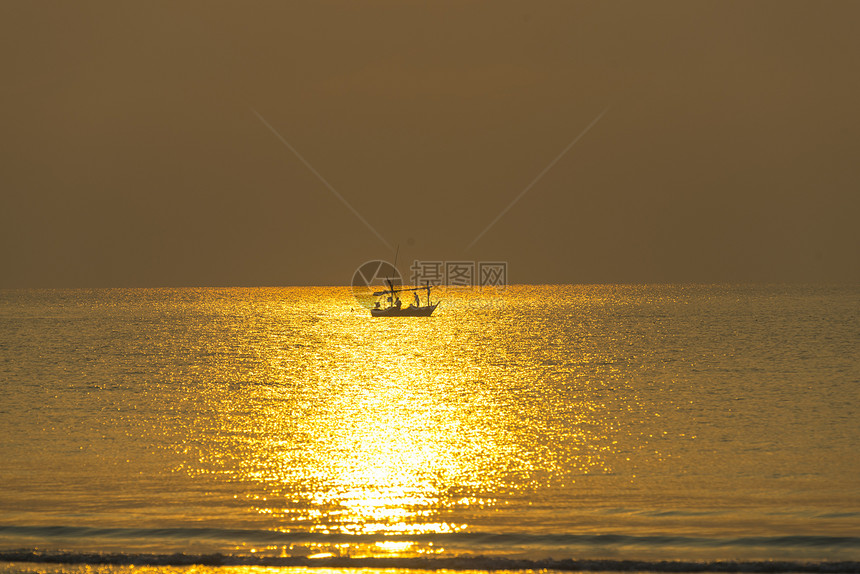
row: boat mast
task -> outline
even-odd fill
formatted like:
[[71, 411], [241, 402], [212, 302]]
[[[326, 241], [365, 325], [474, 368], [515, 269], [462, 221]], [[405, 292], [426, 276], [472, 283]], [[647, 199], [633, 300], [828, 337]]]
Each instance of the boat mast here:
[[[390, 306], [394, 306], [395, 302], [396, 296], [395, 290], [391, 278], [387, 279], [391, 293], [391, 297]], [[396, 266], [399, 253], [399, 242], [396, 247], [396, 250], [393, 267], [395, 272], [399, 273]]]
[[393, 283], [390, 278], [385, 278], [389, 288], [387, 292], [391, 294], [390, 306], [395, 306], [396, 300], [399, 296], [398, 293], [400, 290], [409, 291], [413, 289], [398, 289]]

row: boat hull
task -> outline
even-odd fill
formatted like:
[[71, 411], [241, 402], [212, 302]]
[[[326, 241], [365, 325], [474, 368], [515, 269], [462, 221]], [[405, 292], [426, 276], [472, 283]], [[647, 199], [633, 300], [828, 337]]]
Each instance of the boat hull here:
[[374, 317], [429, 317], [439, 304], [438, 302], [432, 305], [415, 307], [413, 306], [401, 308], [393, 307], [375, 309], [371, 309], [371, 315]]

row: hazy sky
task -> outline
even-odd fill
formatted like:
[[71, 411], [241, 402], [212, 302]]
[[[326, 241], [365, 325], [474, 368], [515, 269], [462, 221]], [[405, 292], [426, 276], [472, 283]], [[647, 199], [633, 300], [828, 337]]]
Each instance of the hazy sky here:
[[[347, 284], [357, 266], [369, 259], [394, 257], [392, 251], [290, 150], [290, 145], [391, 245], [401, 244], [399, 263], [405, 272], [411, 260], [507, 261], [512, 283], [780, 281], [860, 282], [860, 1], [505, 2], [352, 2], [74, 2], [21, 0], [0, 3], [0, 287], [189, 286]], [[605, 110], [603, 115], [470, 250], [467, 246]]]

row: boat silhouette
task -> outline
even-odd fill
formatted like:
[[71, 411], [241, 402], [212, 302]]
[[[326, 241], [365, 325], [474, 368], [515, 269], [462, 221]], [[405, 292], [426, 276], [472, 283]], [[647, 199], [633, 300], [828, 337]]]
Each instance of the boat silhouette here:
[[[430, 317], [440, 302], [431, 303], [430, 298], [430, 290], [431, 288], [429, 284], [423, 287], [403, 288], [399, 289], [395, 287], [391, 279], [386, 279], [389, 288], [385, 290], [379, 291], [372, 293], [376, 297], [385, 297], [385, 301], [388, 305], [383, 307], [380, 301], [376, 302], [375, 307], [370, 310], [373, 317]], [[407, 306], [403, 306], [398, 293], [402, 292], [414, 292], [415, 302]], [[418, 292], [426, 289], [427, 295], [426, 304], [422, 306]]]

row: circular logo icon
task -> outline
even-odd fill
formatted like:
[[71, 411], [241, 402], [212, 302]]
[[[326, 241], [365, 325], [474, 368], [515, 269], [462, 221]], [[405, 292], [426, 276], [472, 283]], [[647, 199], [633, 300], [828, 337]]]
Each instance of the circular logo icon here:
[[391, 263], [381, 260], [371, 260], [361, 265], [354, 273], [351, 284], [353, 295], [357, 302], [368, 309], [373, 308], [376, 302], [382, 297], [383, 306], [386, 306], [385, 297], [390, 297], [390, 293], [383, 293], [390, 290], [389, 282], [397, 289], [403, 284], [399, 271]]

